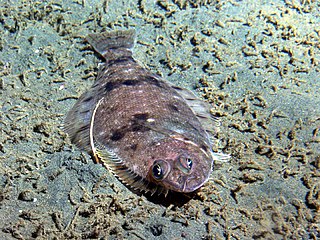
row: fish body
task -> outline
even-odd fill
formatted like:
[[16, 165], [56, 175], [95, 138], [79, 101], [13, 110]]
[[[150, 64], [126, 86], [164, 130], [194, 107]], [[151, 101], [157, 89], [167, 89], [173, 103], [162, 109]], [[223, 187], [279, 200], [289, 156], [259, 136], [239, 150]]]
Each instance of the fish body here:
[[74, 106], [67, 115], [65, 122], [65, 128], [70, 137], [72, 142], [82, 149], [93, 155], [97, 162], [101, 163], [118, 177], [124, 183], [132, 188], [147, 192], [167, 194], [169, 190], [180, 192], [193, 192], [202, 186], [208, 179], [212, 170], [214, 161], [227, 157], [227, 155], [213, 153], [211, 147], [208, 131], [216, 131], [217, 123], [210, 115], [208, 106], [197, 98], [191, 91], [175, 86], [140, 66], [133, 58], [131, 49], [134, 43], [134, 30], [90, 34], [86, 39], [93, 47], [106, 61], [101, 65], [96, 79], [92, 87], [80, 97]]

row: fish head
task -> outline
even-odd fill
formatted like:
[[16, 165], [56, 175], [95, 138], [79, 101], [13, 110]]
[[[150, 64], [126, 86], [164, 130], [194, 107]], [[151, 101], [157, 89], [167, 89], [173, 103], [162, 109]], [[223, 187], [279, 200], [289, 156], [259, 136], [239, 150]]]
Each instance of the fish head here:
[[149, 170], [149, 181], [153, 182], [173, 191], [186, 193], [195, 191], [203, 185], [207, 181], [212, 170], [213, 161], [211, 155], [196, 145], [179, 142], [172, 143], [171, 147], [167, 148], [165, 152], [161, 152], [157, 154], [163, 156], [154, 160]]

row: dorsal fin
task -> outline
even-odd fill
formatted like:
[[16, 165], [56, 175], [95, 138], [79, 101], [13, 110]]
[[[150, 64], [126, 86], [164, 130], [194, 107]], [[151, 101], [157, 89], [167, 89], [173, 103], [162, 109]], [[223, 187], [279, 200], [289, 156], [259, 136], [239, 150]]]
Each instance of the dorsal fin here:
[[92, 113], [94, 109], [96, 104], [96, 100], [92, 93], [92, 91], [88, 91], [80, 96], [80, 97], [72, 108], [68, 113], [65, 119], [64, 124], [64, 129], [69, 136], [71, 140], [77, 147], [90, 153], [91, 153], [90, 138], [90, 124], [92, 116]]
[[202, 125], [205, 130], [210, 133], [215, 133], [217, 132], [220, 125], [219, 119], [213, 117], [211, 113], [210, 112], [210, 105], [206, 102], [205, 102], [200, 99], [191, 91], [187, 89], [170, 84], [173, 89], [177, 91], [180, 96], [184, 98], [188, 105], [193, 111]]

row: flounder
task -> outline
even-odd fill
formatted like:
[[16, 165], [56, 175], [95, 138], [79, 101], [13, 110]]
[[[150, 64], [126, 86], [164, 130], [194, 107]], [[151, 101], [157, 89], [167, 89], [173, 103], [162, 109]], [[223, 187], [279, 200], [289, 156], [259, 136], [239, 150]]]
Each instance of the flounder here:
[[195, 191], [207, 181], [213, 168], [213, 161], [227, 159], [228, 155], [212, 152], [210, 140], [208, 133], [217, 129], [217, 120], [211, 116], [207, 103], [200, 101], [191, 91], [175, 86], [140, 66], [133, 58], [131, 49], [134, 44], [134, 30], [125, 30], [95, 34], [90, 34], [86, 39], [91, 45], [106, 61], [99, 68], [98, 75], [92, 87], [80, 97], [68, 114], [65, 120], [65, 129], [73, 144], [93, 155], [95, 161], [102, 164], [121, 180], [128, 187], [142, 191], [167, 195], [169, 190], [186, 193]]

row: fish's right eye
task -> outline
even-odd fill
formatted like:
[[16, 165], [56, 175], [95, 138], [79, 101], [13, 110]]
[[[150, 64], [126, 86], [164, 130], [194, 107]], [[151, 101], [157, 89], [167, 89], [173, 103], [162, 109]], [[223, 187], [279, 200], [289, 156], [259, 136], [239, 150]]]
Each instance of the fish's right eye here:
[[163, 175], [163, 170], [160, 164], [157, 164], [153, 166], [152, 171], [153, 175], [155, 178], [160, 180], [161, 178], [162, 180], [164, 173]]

